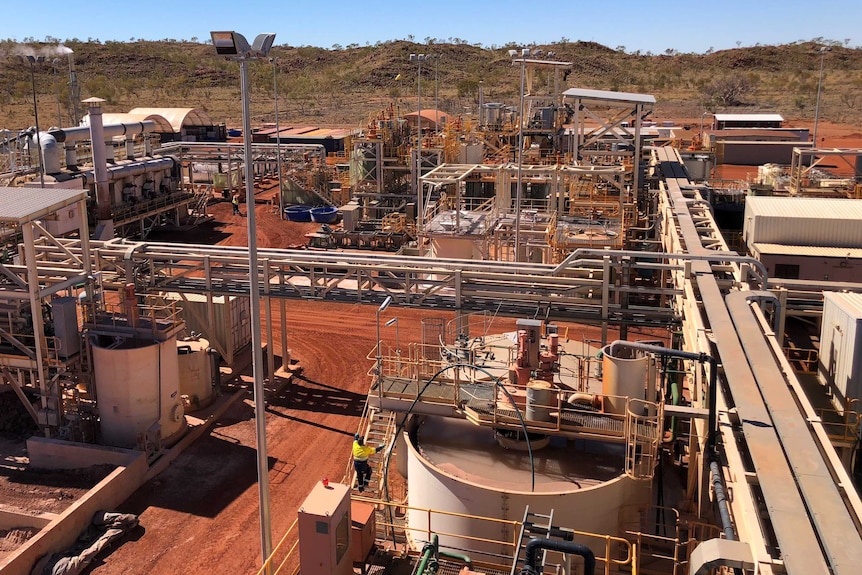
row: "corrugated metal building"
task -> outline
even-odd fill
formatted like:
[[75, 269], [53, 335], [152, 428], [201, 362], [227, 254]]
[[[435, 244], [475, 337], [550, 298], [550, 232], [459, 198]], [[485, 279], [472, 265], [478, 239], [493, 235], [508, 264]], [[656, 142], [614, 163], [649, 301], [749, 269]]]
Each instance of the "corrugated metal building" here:
[[743, 229], [743, 238], [750, 253], [766, 265], [771, 276], [792, 279], [810, 279], [840, 281], [858, 281], [862, 274], [862, 201], [845, 199], [798, 198], [747, 196]]
[[768, 113], [732, 114], [720, 113], [714, 115], [713, 129], [718, 130], [729, 128], [781, 128], [784, 119], [780, 114]]
[[[849, 293], [824, 292], [824, 306], [822, 319], [818, 368], [818, 377], [825, 384], [843, 400], [862, 399], [862, 333], [862, 293]], [[857, 411], [862, 412], [862, 403], [856, 403], [855, 407]]]

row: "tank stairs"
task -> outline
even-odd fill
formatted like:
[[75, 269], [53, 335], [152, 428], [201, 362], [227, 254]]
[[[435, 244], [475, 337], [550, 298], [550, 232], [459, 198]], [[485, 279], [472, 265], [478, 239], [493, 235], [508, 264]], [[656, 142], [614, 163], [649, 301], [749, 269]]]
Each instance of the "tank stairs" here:
[[[529, 506], [526, 506], [521, 526], [517, 551], [512, 564], [510, 575], [518, 575], [525, 564], [526, 548], [527, 543], [533, 538], [568, 540], [565, 532], [553, 526], [553, 509], [548, 515], [530, 512]], [[542, 549], [538, 557], [537, 572], [542, 574], [547, 550]]]

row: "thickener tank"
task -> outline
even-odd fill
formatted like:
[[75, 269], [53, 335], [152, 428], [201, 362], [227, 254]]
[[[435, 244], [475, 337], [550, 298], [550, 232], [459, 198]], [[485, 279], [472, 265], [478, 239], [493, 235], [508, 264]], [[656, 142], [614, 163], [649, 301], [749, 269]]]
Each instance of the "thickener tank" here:
[[[585, 532], [617, 535], [624, 510], [643, 505], [649, 500], [650, 480], [634, 479], [625, 473], [625, 447], [618, 443], [571, 441], [556, 436], [545, 449], [533, 451], [533, 474], [528, 453], [523, 450], [506, 449], [496, 442], [493, 428], [477, 426], [465, 420], [429, 416], [413, 421], [406, 439], [399, 447], [406, 446], [409, 489], [407, 519], [409, 530], [418, 540], [429, 530], [427, 509], [444, 511], [432, 517], [430, 530], [440, 534], [440, 546], [463, 549], [480, 559], [486, 554], [511, 554], [511, 542], [517, 535], [510, 524], [472, 520], [460, 514], [521, 521], [527, 505], [532, 513], [548, 514], [553, 510], [554, 524]], [[591, 547], [598, 554], [604, 553], [604, 539], [586, 537], [578, 541]]]
[[190, 412], [205, 407], [211, 403], [215, 397], [214, 362], [210, 350], [208, 340], [202, 338], [198, 339], [177, 341], [179, 384], [180, 395], [187, 398]]
[[160, 426], [160, 436], [163, 443], [169, 443], [185, 430], [185, 419], [179, 391], [178, 360], [176, 337], [162, 341], [147, 341], [132, 339], [113, 341], [109, 345], [93, 344], [92, 348], [101, 436], [104, 444], [118, 447], [134, 449], [139, 447], [139, 436], [145, 434], [157, 422]]

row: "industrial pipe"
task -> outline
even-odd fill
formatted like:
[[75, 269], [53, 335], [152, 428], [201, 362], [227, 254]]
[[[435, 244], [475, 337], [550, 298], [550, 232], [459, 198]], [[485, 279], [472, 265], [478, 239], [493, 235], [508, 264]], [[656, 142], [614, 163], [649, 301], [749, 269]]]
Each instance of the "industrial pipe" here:
[[736, 536], [731, 519], [721, 474], [718, 463], [713, 454], [709, 464], [710, 474], [710, 479], [719, 513], [720, 522], [726, 539], [732, 541], [736, 541]]
[[560, 275], [569, 265], [583, 256], [602, 257], [608, 256], [627, 257], [646, 259], [675, 259], [685, 261], [696, 261], [719, 262], [724, 261], [749, 264], [758, 269], [761, 277], [761, 286], [764, 287], [768, 284], [769, 278], [768, 270], [764, 264], [755, 258], [748, 256], [742, 256], [734, 252], [717, 252], [707, 255], [688, 254], [665, 252], [645, 252], [633, 250], [611, 250], [588, 248], [578, 248], [552, 270], [551, 275]]
[[526, 544], [525, 561], [525, 566], [520, 570], [520, 575], [538, 575], [539, 571], [537, 570], [536, 563], [539, 551], [543, 549], [551, 550], [569, 554], [579, 555], [584, 558], [584, 575], [594, 575], [595, 569], [595, 557], [593, 551], [588, 547], [582, 544], [565, 541], [537, 538], [533, 538]]

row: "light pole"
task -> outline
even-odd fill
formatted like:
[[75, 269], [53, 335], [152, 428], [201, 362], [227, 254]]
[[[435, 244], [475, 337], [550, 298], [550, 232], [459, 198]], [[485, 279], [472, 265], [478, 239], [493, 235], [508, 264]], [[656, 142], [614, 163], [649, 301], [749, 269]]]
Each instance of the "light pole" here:
[[274, 89], [275, 111], [276, 134], [277, 154], [277, 172], [279, 185], [278, 190], [279, 210], [280, 218], [284, 218], [284, 213], [282, 181], [282, 159], [280, 151], [280, 129], [279, 122], [278, 99], [277, 76], [277, 64], [278, 58], [270, 58], [273, 66], [273, 81]]
[[820, 69], [818, 86], [815, 109], [815, 115], [812, 139], [813, 139], [813, 148], [818, 148], [817, 140], [821, 94], [823, 81], [825, 54], [832, 49], [826, 46], [820, 48], [820, 53], [821, 57], [820, 62]]
[[392, 301], [392, 296], [387, 296], [379, 307], [376, 313], [376, 337], [377, 341], [376, 366], [378, 392], [378, 396], [382, 401], [382, 364], [380, 326], [380, 314], [388, 308]]
[[708, 115], [711, 113], [708, 111], [704, 111], [701, 116], [700, 127], [700, 135], [702, 141], [704, 130], [704, 122], [706, 115]]
[[36, 139], [39, 168], [40, 185], [44, 188], [44, 167], [39, 124], [37, 97], [35, 79], [35, 64], [45, 62], [45, 56], [26, 55], [25, 58], [30, 64], [34, 114], [35, 120]]
[[400, 356], [400, 352], [401, 352], [400, 348], [398, 330], [398, 322], [399, 318], [396, 316], [389, 320], [384, 324], [385, 327], [389, 327], [395, 324], [395, 342], [396, 354]]
[[212, 31], [211, 38], [217, 54], [240, 63], [243, 125], [249, 260], [250, 305], [252, 335], [252, 357], [257, 448], [257, 466], [259, 489], [261, 547], [264, 564], [270, 556], [272, 547], [267, 448], [266, 443], [265, 399], [263, 380], [263, 362], [261, 341], [260, 308], [260, 281], [258, 264], [255, 215], [253, 167], [248, 76], [246, 66], [247, 61], [267, 58], [276, 34], [259, 34], [250, 47], [244, 36], [232, 31]]
[[439, 131], [439, 94], [438, 89], [439, 85], [438, 78], [438, 68], [440, 56], [439, 54], [433, 55], [435, 66], [435, 131]]
[[418, 63], [417, 82], [417, 106], [418, 110], [417, 117], [417, 172], [416, 176], [417, 186], [417, 208], [419, 213], [417, 230], [420, 234], [423, 228], [424, 220], [423, 194], [421, 181], [422, 169], [422, 130], [421, 85], [421, 68], [422, 64], [425, 60], [425, 54], [415, 54], [411, 53], [409, 56], [409, 61]]
[[[520, 61], [521, 65], [520, 92], [519, 115], [519, 130], [517, 164], [517, 184], [515, 210], [515, 233], [514, 262], [520, 262], [520, 235], [521, 213], [522, 191], [522, 159], [524, 143], [524, 135], [523, 131], [524, 119], [524, 111], [525, 69], [526, 59], [530, 54], [530, 49], [524, 47], [520, 52], [521, 60], [514, 60], [514, 62]], [[509, 55], [514, 58], [518, 54], [518, 50], [509, 50]]]
[[59, 85], [57, 82], [57, 66], [60, 61], [58, 58], [54, 58], [52, 62], [53, 73], [55, 88], [55, 96], [57, 108], [57, 116], [58, 120], [57, 127], [62, 129], [62, 123], [61, 108], [59, 96]]

